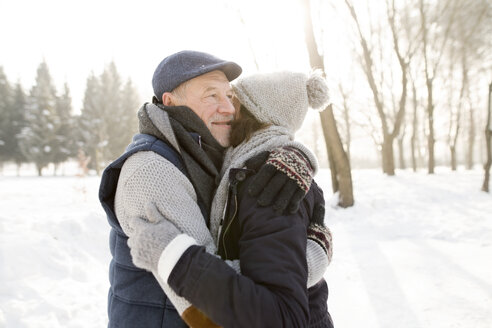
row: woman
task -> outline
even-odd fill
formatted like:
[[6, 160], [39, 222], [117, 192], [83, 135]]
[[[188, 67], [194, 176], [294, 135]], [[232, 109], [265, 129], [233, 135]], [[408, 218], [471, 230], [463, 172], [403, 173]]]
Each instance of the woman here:
[[[308, 178], [302, 167], [291, 167], [295, 162], [288, 157], [300, 149], [316, 165], [315, 157], [301, 144], [293, 141], [293, 134], [301, 125], [309, 106], [316, 108], [322, 107], [328, 98], [326, 85], [323, 79], [315, 74], [309, 77], [299, 73], [282, 72], [252, 76], [240, 79], [234, 86], [236, 94], [242, 105], [237, 121], [234, 125], [231, 137], [235, 146], [226, 153], [221, 180], [212, 205], [210, 228], [213, 240], [218, 243], [219, 255], [225, 260], [240, 260], [240, 275], [218, 258], [205, 252], [203, 247], [194, 246], [192, 241], [177, 254], [170, 245], [160, 252], [159, 265], [155, 273], [160, 282], [167, 283], [172, 290], [198, 308], [214, 322], [224, 327], [284, 327], [288, 326], [331, 327], [332, 323], [326, 306], [328, 291], [324, 279], [307, 290], [308, 270], [306, 259], [306, 233], [310, 218], [320, 211], [314, 204], [322, 202], [322, 192], [314, 182], [297, 212], [293, 214], [278, 215], [271, 207], [261, 208], [246, 191], [251, 181], [252, 168], [244, 167], [247, 160], [263, 152], [288, 147], [292, 151], [273, 153], [269, 160], [271, 165], [289, 168], [300, 185], [309, 185]], [[141, 232], [128, 239], [136, 264], [146, 252], [155, 253], [153, 249], [160, 246], [154, 238], [159, 225], [163, 228], [162, 235], [179, 229], [156, 213], [148, 213], [157, 225], [135, 219], [131, 227]], [[180, 312], [187, 322], [187, 313]]]
[[[314, 203], [323, 198], [322, 191], [314, 182], [304, 200], [299, 211], [293, 215], [276, 215], [267, 208], [256, 208], [245, 192], [251, 179], [247, 178], [251, 170], [241, 168], [247, 160], [266, 150], [273, 151], [279, 147], [292, 147], [291, 150], [300, 149], [312, 159], [311, 152], [298, 143], [292, 142], [293, 134], [300, 128], [307, 110], [307, 103], [317, 109], [327, 101], [327, 88], [323, 80], [316, 74], [307, 79], [303, 74], [285, 72], [252, 76], [241, 79], [233, 86], [241, 105], [238, 118], [233, 125], [231, 135], [231, 148], [226, 155], [223, 166], [223, 178], [214, 199], [211, 218], [213, 235], [214, 220], [221, 217], [223, 210], [225, 185], [229, 184], [225, 215], [219, 238], [219, 254], [226, 260], [241, 259], [242, 274], [258, 281], [271, 283], [282, 276], [275, 277], [269, 270], [270, 265], [266, 266], [253, 254], [261, 251], [266, 254], [261, 259], [269, 262], [274, 261], [276, 267], [292, 268], [294, 272], [302, 266], [302, 252], [295, 254], [305, 237], [303, 232], [315, 210]], [[327, 296], [326, 282], [322, 281], [308, 290], [310, 317], [309, 326], [332, 326], [326, 306]], [[279, 154], [271, 159], [272, 165], [289, 166], [292, 162], [286, 154]], [[295, 169], [300, 184], [307, 175], [299, 168]], [[295, 275], [291, 275], [290, 292], [294, 295]], [[264, 276], [273, 276], [267, 280]]]

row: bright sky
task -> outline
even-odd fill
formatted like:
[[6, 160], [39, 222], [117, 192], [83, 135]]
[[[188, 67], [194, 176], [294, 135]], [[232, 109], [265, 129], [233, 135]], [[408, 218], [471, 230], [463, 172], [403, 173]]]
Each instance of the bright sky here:
[[[152, 95], [151, 80], [155, 68], [164, 57], [180, 50], [187, 49], [205, 51], [225, 59], [235, 61], [243, 67], [243, 75], [256, 72], [253, 53], [262, 72], [282, 69], [309, 72], [309, 63], [304, 39], [303, 12], [300, 0], [163, 0], [159, 1], [95, 0], [78, 1], [70, 0], [0, 0], [0, 63], [12, 83], [19, 80], [27, 93], [34, 83], [37, 67], [44, 58], [47, 62], [59, 93], [66, 81], [69, 85], [75, 113], [80, 112], [87, 79], [92, 70], [97, 76], [101, 74], [105, 66], [113, 59], [124, 79], [130, 77], [138, 89], [143, 101], [150, 101]], [[321, 9], [312, 12], [315, 25], [321, 20], [324, 30], [322, 37], [327, 76], [332, 96], [336, 95], [338, 79], [349, 79], [352, 90], [355, 86], [352, 78], [354, 69], [342, 15], [322, 0], [312, 0], [314, 5]], [[319, 120], [318, 114], [310, 111], [299, 134], [301, 141], [311, 143], [323, 137], [311, 127]]]
[[[256, 71], [250, 46], [254, 48], [262, 71], [281, 69], [306, 70], [308, 66], [303, 40], [302, 14], [297, 0], [262, 1], [258, 0], [240, 1], [206, 1], [194, 0], [152, 1], [146, 0], [136, 1], [94, 0], [79, 1], [65, 0], [0, 0], [0, 38], [1, 42], [0, 63], [12, 83], [20, 80], [26, 91], [33, 85], [37, 67], [44, 57], [59, 91], [65, 81], [71, 88], [74, 110], [80, 110], [86, 79], [92, 70], [98, 76], [106, 65], [113, 59], [124, 78], [131, 77], [146, 101], [151, 95], [151, 77], [156, 66], [164, 57], [174, 52], [185, 49], [201, 50], [226, 59], [237, 61], [246, 73]], [[241, 13], [246, 24], [241, 23], [236, 7], [241, 7]]]

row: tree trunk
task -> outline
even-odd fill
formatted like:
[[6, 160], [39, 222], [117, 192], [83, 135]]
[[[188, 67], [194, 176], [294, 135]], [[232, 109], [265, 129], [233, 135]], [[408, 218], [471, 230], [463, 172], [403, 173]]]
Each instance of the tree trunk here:
[[329, 133], [328, 135], [329, 124], [327, 124], [327, 118], [322, 115], [323, 112], [320, 112], [320, 119], [323, 135], [325, 142], [326, 151], [327, 151], [328, 162], [330, 169], [332, 189], [334, 193], [338, 192], [340, 188], [339, 187], [339, 182], [337, 176], [337, 171], [335, 163], [334, 158], [333, 150], [328, 141], [330, 138]]
[[456, 171], [457, 167], [456, 151], [456, 147], [454, 145], [450, 145], [451, 163], [451, 169], [452, 171]]
[[406, 169], [405, 156], [404, 144], [404, 140], [406, 132], [405, 121], [402, 122], [403, 127], [400, 134], [397, 138], [398, 150], [399, 164], [399, 168], [403, 170]]
[[[424, 8], [424, 0], [419, 0], [419, 8], [421, 21], [422, 41], [422, 47], [425, 70], [425, 77], [428, 97], [427, 98], [427, 108], [428, 130], [427, 146], [428, 148], [428, 173], [433, 175], [435, 166], [434, 153], [434, 131], [433, 112], [434, 108], [433, 99], [433, 83], [434, 75], [431, 77], [428, 50], [428, 28], [426, 20], [426, 11]], [[433, 73], [435, 75], [435, 69]]]
[[[324, 126], [323, 128], [323, 132], [325, 140], [325, 142], [327, 150], [328, 160], [330, 169], [331, 179], [332, 189], [334, 193], [338, 192], [340, 188], [339, 189], [339, 184], [337, 176], [337, 172], [335, 163], [334, 158], [333, 152], [329, 144], [326, 140], [328, 140], [329, 136]], [[323, 126], [323, 119], [321, 119], [322, 124]]]
[[415, 173], [417, 170], [416, 146], [417, 142], [418, 132], [418, 120], [417, 109], [418, 104], [417, 100], [416, 89], [414, 81], [412, 79], [412, 92], [413, 114], [413, 118], [412, 122], [413, 128], [412, 127], [411, 146], [411, 150], [412, 168]]
[[317, 156], [319, 160], [321, 157], [322, 152], [319, 141], [321, 136], [319, 133], [319, 126], [317, 121], [313, 121], [311, 128], [313, 132], [313, 139], [314, 149], [313, 149], [316, 156]]
[[[462, 78], [458, 102], [457, 101], [457, 106], [456, 113], [453, 113], [453, 103], [449, 102], [449, 110], [450, 116], [448, 136], [448, 143], [450, 151], [451, 159], [450, 165], [452, 171], [456, 171], [457, 167], [457, 160], [456, 147], [458, 138], [460, 133], [461, 123], [461, 114], [463, 106], [463, 100], [467, 89], [468, 77], [468, 71], [465, 54], [463, 53], [461, 57], [462, 59], [461, 65], [462, 73]], [[450, 74], [449, 78], [451, 82], [450, 86], [451, 94], [455, 91], [452, 84], [454, 65], [453, 57], [454, 52], [452, 47], [450, 58], [450, 66], [449, 70]], [[451, 100], [452, 96], [449, 97]]]
[[336, 175], [332, 172], [332, 186], [336, 187], [333, 179], [336, 183], [337, 191], [339, 191], [339, 200], [338, 205], [345, 208], [353, 205], [354, 203], [352, 184], [351, 171], [347, 156], [344, 150], [337, 128], [335, 119], [333, 113], [333, 108], [331, 104], [325, 110], [320, 113], [321, 121], [325, 138], [329, 152], [330, 161], [333, 161], [333, 166], [335, 167]]
[[100, 152], [98, 148], [97, 147], [94, 153], [94, 165], [96, 172], [97, 175], [99, 176], [101, 172], [100, 162], [100, 158], [103, 156], [100, 156]]
[[38, 173], [38, 176], [42, 176], [42, 171], [43, 167], [38, 164], [36, 164], [37, 169]]
[[350, 164], [351, 156], [351, 136], [350, 121], [349, 108], [347, 102], [346, 104], [346, 99], [344, 99], [344, 119], [346, 126], [345, 143], [345, 147], [347, 155]]
[[473, 162], [474, 148], [475, 134], [475, 130], [474, 113], [472, 108], [470, 106], [469, 113], [469, 131], [468, 146], [467, 159], [467, 163], [466, 168], [469, 170], [473, 169]]
[[398, 142], [399, 158], [399, 165], [402, 170], [406, 169], [406, 166], [404, 152], [404, 146], [403, 142], [404, 140], [403, 136], [402, 136], [398, 138]]
[[391, 176], [395, 175], [394, 162], [393, 141], [394, 139], [390, 136], [386, 136], [384, 139], [382, 146], [382, 160], [383, 172], [388, 175]]
[[[458, 109], [458, 111], [456, 119], [456, 124], [454, 134], [454, 136], [450, 135], [452, 134], [452, 130], [450, 127], [449, 136], [449, 143], [451, 158], [451, 167], [452, 171], [456, 171], [457, 167], [457, 160], [456, 147], [460, 129], [460, 120], [461, 104], [460, 102]], [[452, 124], [452, 120], [451, 118], [450, 124]]]
[[[328, 154], [330, 164], [333, 192], [339, 192], [339, 200], [338, 205], [342, 207], [348, 207], [354, 204], [352, 181], [350, 165], [346, 154], [337, 128], [331, 105], [320, 113], [320, 117]], [[304, 0], [304, 26], [305, 38], [309, 55], [310, 64], [313, 69], [321, 69], [324, 73], [324, 68], [323, 57], [318, 53], [316, 41], [315, 40], [311, 14], [311, 6], [309, 0]]]
[[482, 191], [489, 192], [489, 184], [490, 170], [492, 163], [492, 128], [491, 124], [492, 124], [491, 120], [492, 110], [491, 105], [492, 87], [492, 83], [490, 83], [489, 86], [488, 102], [487, 115], [487, 119], [485, 129], [485, 136], [486, 146], [487, 160], [484, 166], [484, 170], [485, 172], [484, 177], [484, 181], [482, 187]]
[[427, 111], [428, 117], [428, 130], [429, 128], [428, 135], [428, 173], [433, 175], [435, 166], [434, 149], [435, 142], [434, 131], [434, 115], [433, 92], [433, 84], [432, 79], [428, 79], [427, 83], [428, 97]]
[[411, 156], [412, 168], [413, 172], [416, 172], [417, 170], [417, 164], [415, 150], [415, 141], [412, 136], [411, 143]]

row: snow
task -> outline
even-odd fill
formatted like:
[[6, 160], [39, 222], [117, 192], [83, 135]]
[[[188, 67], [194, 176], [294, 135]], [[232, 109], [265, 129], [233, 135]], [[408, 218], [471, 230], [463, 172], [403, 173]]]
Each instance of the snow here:
[[[422, 172], [398, 171], [395, 177], [384, 176], [379, 170], [354, 170], [353, 175], [356, 205], [348, 210], [327, 206], [326, 223], [334, 233], [334, 258], [325, 276], [331, 289], [328, 304], [336, 327], [393, 327], [404, 328], [434, 327], [492, 327], [492, 195], [481, 192], [482, 170], [452, 172], [446, 169], [438, 169], [434, 176]], [[0, 179], [0, 315], [0, 327], [103, 327], [107, 325], [106, 312], [109, 255], [108, 242], [109, 226], [97, 199], [99, 177], [34, 177], [35, 169], [24, 170], [21, 177], [14, 177], [15, 170], [5, 170]], [[323, 187], [328, 204], [333, 204], [329, 171], [323, 169], [316, 179]]]
[[[492, 195], [480, 191], [483, 174], [480, 170], [455, 173], [441, 169], [434, 175], [399, 171], [396, 177], [385, 177], [377, 171], [357, 170], [353, 172], [356, 205], [348, 210], [329, 208], [327, 212], [325, 221], [332, 231], [334, 238], [334, 259], [325, 276], [330, 286], [329, 308], [338, 327], [492, 327]], [[326, 182], [328, 172], [323, 172], [319, 178]], [[325, 194], [328, 190], [329, 184], [323, 183]]]
[[107, 238], [109, 229], [97, 199], [98, 177], [85, 179], [74, 177], [0, 177], [0, 183], [0, 285], [0, 327], [103, 327], [107, 325], [106, 308], [108, 281], [108, 265], [110, 258]]

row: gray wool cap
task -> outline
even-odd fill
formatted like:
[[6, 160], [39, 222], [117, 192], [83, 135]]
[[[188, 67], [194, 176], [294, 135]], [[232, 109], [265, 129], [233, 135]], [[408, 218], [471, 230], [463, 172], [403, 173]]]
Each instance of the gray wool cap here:
[[277, 125], [285, 127], [294, 133], [300, 128], [304, 120], [308, 107], [323, 110], [329, 101], [328, 87], [325, 81], [318, 72], [314, 72], [309, 76], [303, 73], [295, 72], [284, 71], [264, 74], [257, 74], [241, 78], [234, 82], [232, 86], [239, 100], [260, 122]]
[[233, 62], [223, 60], [209, 54], [201, 52], [188, 50], [184, 50], [164, 58], [157, 67], [152, 78], [152, 84], [155, 97], [159, 100], [165, 92], [170, 92], [183, 83], [191, 79], [215, 70], [219, 70], [223, 72], [229, 81], [233, 80], [241, 74], [242, 68], [237, 64]]

